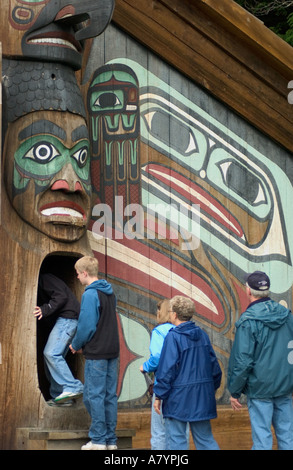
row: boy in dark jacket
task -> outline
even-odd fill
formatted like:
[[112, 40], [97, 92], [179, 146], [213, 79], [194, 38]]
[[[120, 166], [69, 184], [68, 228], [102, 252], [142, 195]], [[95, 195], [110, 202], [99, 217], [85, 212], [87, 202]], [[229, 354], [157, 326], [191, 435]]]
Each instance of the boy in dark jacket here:
[[82, 349], [86, 360], [85, 367], [84, 402], [92, 420], [89, 432], [90, 442], [83, 446], [81, 450], [112, 450], [117, 448], [115, 430], [117, 422], [117, 397], [116, 393], [118, 372], [119, 343], [118, 326], [116, 314], [116, 299], [111, 286], [107, 281], [98, 279], [98, 260], [93, 257], [85, 256], [76, 262], [75, 267], [79, 281], [86, 286], [81, 303], [81, 309], [76, 334], [69, 349], [74, 353]]
[[80, 304], [66, 283], [51, 273], [44, 273], [39, 276], [38, 295], [38, 299], [40, 306], [35, 307], [33, 314], [38, 320], [57, 317], [55, 324], [50, 334], [44, 350], [44, 358], [50, 381], [50, 393], [53, 399], [47, 403], [50, 405], [71, 404], [72, 399], [76, 398], [82, 395], [83, 391], [83, 385], [79, 380], [74, 378], [66, 361], [65, 357], [69, 349], [69, 345], [76, 331], [80, 307]]
[[170, 300], [170, 319], [175, 328], [171, 329], [165, 339], [156, 376], [157, 383], [153, 386], [156, 399], [154, 406], [156, 411], [160, 414], [160, 403], [163, 399], [162, 411], [165, 421], [167, 450], [187, 450], [188, 446], [186, 438], [186, 423], [189, 422], [194, 442], [197, 450], [218, 450], [219, 448], [212, 434], [210, 419], [217, 417], [215, 391], [220, 387], [222, 372], [207, 334], [191, 321], [195, 308], [194, 302], [190, 299], [182, 296], [176, 296]]

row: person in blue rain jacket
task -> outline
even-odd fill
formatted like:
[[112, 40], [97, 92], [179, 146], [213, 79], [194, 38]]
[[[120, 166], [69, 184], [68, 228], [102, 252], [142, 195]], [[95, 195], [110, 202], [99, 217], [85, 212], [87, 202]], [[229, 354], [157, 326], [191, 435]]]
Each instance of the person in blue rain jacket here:
[[213, 437], [210, 420], [217, 417], [215, 392], [220, 386], [222, 374], [218, 361], [207, 334], [191, 320], [195, 312], [195, 306], [192, 300], [183, 296], [174, 296], [170, 302], [170, 315], [171, 321], [175, 328], [171, 329], [165, 339], [156, 376], [156, 383], [153, 388], [156, 395], [155, 409], [158, 413], [162, 412], [165, 420], [166, 438], [169, 450], [187, 450], [186, 429], [186, 423], [189, 423], [193, 439], [197, 450], [218, 450], [219, 446]]

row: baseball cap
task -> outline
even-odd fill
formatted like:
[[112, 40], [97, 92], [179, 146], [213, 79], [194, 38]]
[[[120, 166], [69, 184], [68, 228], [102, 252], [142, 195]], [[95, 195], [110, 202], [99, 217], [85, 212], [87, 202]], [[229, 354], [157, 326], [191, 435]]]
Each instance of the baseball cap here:
[[245, 280], [249, 287], [255, 290], [260, 291], [264, 291], [269, 290], [270, 286], [270, 280], [266, 273], [260, 271], [256, 271], [252, 273], [247, 275], [245, 279]]

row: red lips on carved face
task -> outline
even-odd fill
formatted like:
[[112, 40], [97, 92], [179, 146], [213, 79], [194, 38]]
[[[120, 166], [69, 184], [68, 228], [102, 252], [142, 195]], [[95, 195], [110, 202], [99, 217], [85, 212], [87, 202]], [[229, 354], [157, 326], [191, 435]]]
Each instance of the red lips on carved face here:
[[86, 219], [86, 215], [85, 212], [81, 206], [77, 204], [72, 201], [57, 201], [50, 203], [46, 204], [40, 207], [39, 212], [44, 216], [52, 217], [56, 216], [75, 217], [82, 219], [85, 223]]

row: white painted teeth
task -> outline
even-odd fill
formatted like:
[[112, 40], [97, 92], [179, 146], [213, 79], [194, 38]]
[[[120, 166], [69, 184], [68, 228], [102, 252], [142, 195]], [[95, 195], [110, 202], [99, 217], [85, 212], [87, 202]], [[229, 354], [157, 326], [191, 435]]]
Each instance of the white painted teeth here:
[[48, 208], [41, 211], [41, 214], [46, 216], [57, 215], [63, 215], [77, 217], [82, 218], [82, 214], [74, 209], [62, 207], [51, 207], [53, 208]]
[[51, 43], [50, 44], [60, 45], [68, 47], [74, 50], [74, 51], [78, 51], [77, 50], [72, 43], [63, 39], [57, 38], [36, 38], [38, 39], [33, 39], [28, 42], [32, 43], [45, 44]]

